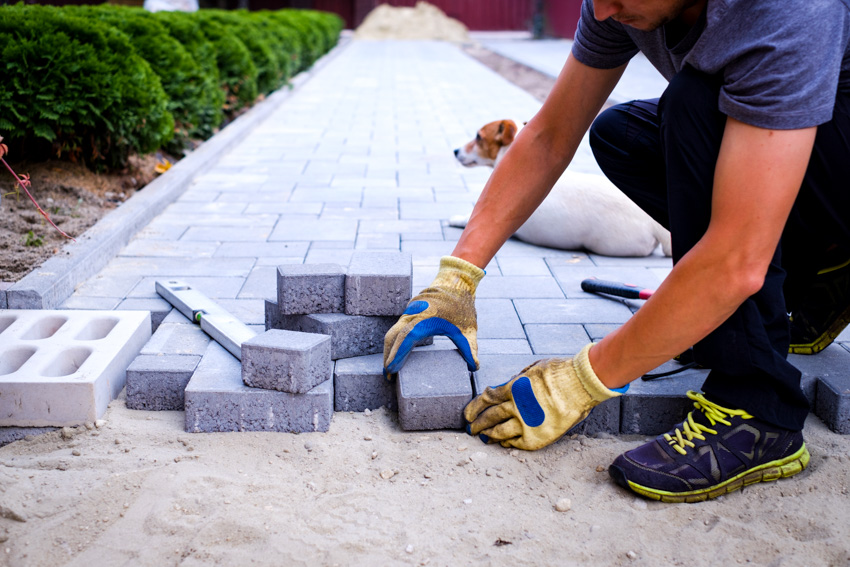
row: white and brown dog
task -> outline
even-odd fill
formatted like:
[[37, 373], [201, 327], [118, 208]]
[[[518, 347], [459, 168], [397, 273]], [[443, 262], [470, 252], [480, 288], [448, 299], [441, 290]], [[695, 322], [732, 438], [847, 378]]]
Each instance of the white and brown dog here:
[[[518, 239], [532, 244], [560, 249], [573, 250], [583, 249], [606, 256], [648, 256], [661, 244], [664, 255], [671, 256], [670, 233], [643, 211], [604, 176], [574, 172], [566, 170], [547, 197], [532, 215], [514, 234]], [[453, 152], [459, 162], [466, 167], [483, 166], [494, 167], [505, 153], [518, 132], [517, 124], [511, 120], [490, 122], [479, 130], [474, 140]], [[450, 226], [465, 227], [469, 217], [453, 217], [449, 222]]]

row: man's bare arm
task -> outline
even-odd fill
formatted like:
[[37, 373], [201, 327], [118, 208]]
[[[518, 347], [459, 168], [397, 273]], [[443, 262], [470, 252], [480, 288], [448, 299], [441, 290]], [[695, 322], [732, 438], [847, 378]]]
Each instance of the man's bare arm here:
[[782, 131], [760, 129], [728, 117], [715, 173], [711, 220], [705, 235], [677, 264], [657, 291], [627, 323], [604, 339], [590, 351], [590, 361], [601, 381], [610, 388], [622, 386], [690, 347], [718, 327], [749, 297], [760, 289], [803, 179], [814, 143], [816, 128]]
[[502, 245], [531, 215], [544, 199], [573, 157], [582, 138], [624, 71], [625, 66], [610, 70], [600, 70], [586, 66], [569, 56], [564, 67], [544, 105], [531, 121], [521, 131], [489, 179], [452, 254], [482, 268], [487, 265]]

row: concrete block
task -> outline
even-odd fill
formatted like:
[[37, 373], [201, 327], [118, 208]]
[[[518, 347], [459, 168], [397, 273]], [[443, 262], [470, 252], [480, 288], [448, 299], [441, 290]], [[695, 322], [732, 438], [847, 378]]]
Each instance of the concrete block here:
[[[483, 355], [479, 357], [480, 369], [474, 373], [474, 388], [476, 396], [481, 394], [488, 387], [494, 387], [504, 384], [518, 374], [528, 366], [546, 357], [535, 355]], [[620, 427], [620, 398], [613, 398], [594, 408], [585, 420], [575, 425], [567, 434], [576, 434], [593, 435], [597, 433], [619, 433]]]
[[[709, 371], [700, 369], [691, 369], [667, 378], [661, 378], [650, 381], [639, 379], [632, 382], [629, 391], [620, 398], [621, 405], [620, 432], [626, 434], [656, 435], [667, 432], [676, 424], [682, 421], [693, 407], [693, 402], [684, 394], [689, 390], [700, 391]], [[677, 367], [677, 363], [667, 363], [655, 371], [665, 371]]]
[[243, 382], [240, 361], [216, 343], [212, 343], [200, 363], [185, 390], [185, 428], [187, 432], [277, 431], [282, 432], [303, 432], [328, 431], [333, 413], [333, 382], [330, 378], [302, 395], [248, 387]]
[[336, 360], [378, 353], [383, 352], [384, 338], [388, 330], [394, 325], [398, 318], [394, 316], [386, 317], [373, 317], [349, 315], [334, 313], [324, 314], [306, 315], [298, 318], [294, 330], [306, 333], [313, 333], [331, 336], [331, 359]]
[[0, 448], [11, 443], [28, 437], [41, 435], [47, 433], [57, 430], [59, 428], [50, 427], [46, 428], [24, 427], [0, 427]]
[[246, 385], [257, 388], [269, 389], [293, 393], [304, 393], [332, 377], [333, 365], [331, 358], [331, 338], [325, 335], [282, 330], [270, 330], [242, 343], [242, 377]]
[[819, 378], [817, 385], [817, 396], [815, 412], [834, 432], [845, 435], [850, 434], [850, 377], [843, 375], [832, 375]]
[[338, 313], [344, 310], [345, 278], [345, 271], [341, 266], [333, 264], [286, 264], [278, 267], [277, 274], [277, 294], [279, 310], [282, 314], [289, 315], [324, 313]]
[[571, 356], [576, 354], [590, 342], [589, 336], [582, 325], [530, 324], [525, 327], [528, 338], [534, 353], [539, 355], [560, 356]]
[[396, 377], [396, 389], [400, 426], [405, 430], [460, 429], [465, 427], [463, 409], [473, 396], [470, 374], [464, 360], [456, 350], [426, 350], [412, 352], [406, 363]]
[[126, 406], [131, 409], [160, 411], [165, 410], [182, 410], [184, 406], [184, 391], [202, 356], [192, 355], [140, 355], [127, 367], [126, 390]]
[[150, 311], [151, 317], [152, 333], [155, 333], [159, 326], [171, 311], [173, 306], [162, 298], [128, 298], [120, 302], [116, 309], [121, 310], [127, 310]]
[[348, 411], [361, 412], [367, 409], [386, 407], [393, 410], [397, 408], [395, 389], [395, 385], [383, 376], [383, 354], [374, 354], [342, 359], [336, 361], [334, 373], [334, 411]]
[[801, 386], [812, 410], [816, 412], [817, 402], [817, 393], [819, 389], [818, 383], [819, 379], [829, 379], [842, 376], [850, 365], [850, 352], [836, 344], [832, 344], [821, 352], [815, 355], [800, 355], [788, 354], [788, 361], [802, 372]]
[[409, 254], [397, 252], [354, 251], [345, 280], [345, 313], [350, 315], [389, 316], [397, 316], [402, 314], [411, 298], [412, 282], [412, 260]]
[[269, 300], [264, 300], [264, 308], [265, 330], [275, 329], [284, 330], [297, 330], [296, 326], [300, 316], [294, 315], [285, 315], [280, 312], [277, 301]]
[[0, 282], [0, 309], [7, 309], [8, 307], [6, 291], [12, 284], [12, 282]]
[[124, 387], [127, 368], [150, 337], [150, 313], [137, 311], [5, 310], [0, 313], [0, 426], [40, 427], [51, 426], [71, 426], [94, 421], [102, 416], [108, 405]]

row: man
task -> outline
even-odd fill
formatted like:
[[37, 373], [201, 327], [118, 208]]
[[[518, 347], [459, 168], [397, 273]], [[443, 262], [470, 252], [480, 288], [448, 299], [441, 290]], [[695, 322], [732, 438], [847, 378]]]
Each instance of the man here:
[[[593, 151], [606, 176], [672, 233], [674, 268], [658, 290], [626, 324], [572, 359], [540, 360], [498, 388], [490, 389], [469, 403], [465, 411], [470, 433], [501, 445], [533, 450], [553, 442], [600, 403], [635, 379], [694, 345], [695, 360], [711, 370], [701, 393], [689, 392], [696, 410], [670, 432], [617, 458], [608, 470], [618, 484], [648, 498], [676, 502], [710, 499], [750, 483], [790, 476], [804, 469], [810, 460], [801, 432], [809, 406], [800, 389], [800, 373], [786, 361], [790, 338], [784, 286], [796, 319], [806, 321], [802, 348], [821, 349], [845, 322], [846, 288], [827, 300], [809, 291], [846, 275], [846, 267], [825, 270], [833, 257], [850, 258], [850, 186], [850, 6], [840, 0], [585, 0], [573, 49], [547, 101], [519, 135], [489, 181], [451, 257], [444, 258], [434, 283], [417, 296], [385, 339], [385, 372], [397, 372], [416, 340], [433, 333], [451, 336], [471, 368], [477, 367], [474, 289], [497, 250], [538, 206], [570, 160], [589, 126]], [[634, 102], [610, 108], [593, 121], [631, 58], [640, 49], [671, 82], [660, 100]]]

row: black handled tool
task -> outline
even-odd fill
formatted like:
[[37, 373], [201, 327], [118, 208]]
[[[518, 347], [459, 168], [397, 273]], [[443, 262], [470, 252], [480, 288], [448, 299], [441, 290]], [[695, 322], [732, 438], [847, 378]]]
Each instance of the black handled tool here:
[[653, 294], [655, 290], [646, 288], [642, 288], [636, 285], [596, 279], [597, 278], [589, 278], [581, 281], [581, 289], [587, 292], [602, 293], [630, 299], [647, 299]]

